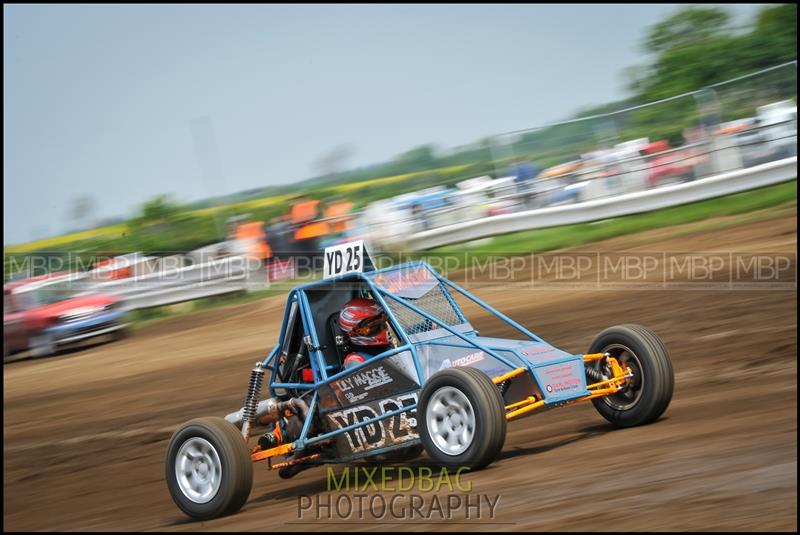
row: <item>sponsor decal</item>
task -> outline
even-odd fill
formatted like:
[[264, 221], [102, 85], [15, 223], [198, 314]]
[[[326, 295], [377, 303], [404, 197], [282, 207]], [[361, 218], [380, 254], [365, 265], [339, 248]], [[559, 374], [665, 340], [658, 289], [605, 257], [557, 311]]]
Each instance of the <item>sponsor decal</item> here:
[[546, 388], [549, 393], [561, 393], [566, 392], [573, 391], [579, 387], [581, 383], [580, 378], [575, 378], [547, 385], [546, 384]]
[[336, 385], [346, 396], [348, 391], [358, 388], [363, 390], [365, 395], [371, 389], [391, 383], [393, 380], [382, 365], [376, 368], [356, 373], [348, 377], [336, 381]]
[[442, 363], [439, 369], [440, 370], [452, 367], [462, 367], [469, 366], [477, 362], [484, 360], [485, 356], [482, 351], [478, 351], [456, 359], [445, 359]]
[[520, 351], [520, 355], [524, 357], [529, 361], [535, 363], [543, 363], [548, 361], [565, 355], [564, 352], [548, 345], [541, 344], [531, 347], [529, 346]]
[[[344, 433], [352, 452], [360, 452], [414, 439], [419, 437], [416, 431], [416, 410], [360, 426]], [[377, 417], [412, 405], [417, 402], [418, 397], [416, 392], [408, 394], [385, 399], [373, 404], [357, 406], [328, 414], [328, 417], [335, 427], [341, 429], [362, 422], [366, 422]]]
[[373, 278], [374, 282], [390, 293], [397, 294], [402, 297], [419, 298], [435, 286], [438, 282], [433, 276], [427, 268], [420, 267], [413, 269], [404, 269], [378, 274]]
[[571, 361], [565, 363], [549, 366], [542, 370], [545, 382], [545, 388], [548, 393], [557, 394], [565, 394], [579, 391], [582, 385], [582, 378], [576, 374], [575, 361]]
[[344, 393], [344, 395], [348, 402], [353, 403], [357, 402], [362, 400], [368, 396], [369, 392], [364, 392], [360, 394], [356, 394], [349, 391]]
[[544, 345], [540, 345], [532, 348], [527, 349], [521, 352], [522, 356], [536, 355], [534, 354], [548, 353], [553, 351], [553, 348]]
[[[405, 370], [398, 367], [399, 363], [411, 362], [409, 358], [404, 359], [400, 358], [395, 360], [394, 356], [387, 359], [371, 364], [364, 368], [350, 372], [345, 376], [321, 388], [321, 407], [325, 409], [342, 408], [357, 404], [370, 403], [390, 395], [416, 390], [419, 386], [417, 380], [406, 375]], [[335, 399], [336, 403], [329, 398], [331, 393]]]

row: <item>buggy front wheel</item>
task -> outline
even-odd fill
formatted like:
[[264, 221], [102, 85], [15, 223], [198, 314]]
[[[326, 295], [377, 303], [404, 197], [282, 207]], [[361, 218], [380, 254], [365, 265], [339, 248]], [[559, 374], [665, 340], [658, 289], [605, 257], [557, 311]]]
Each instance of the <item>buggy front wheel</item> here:
[[174, 433], [167, 449], [166, 464], [166, 480], [169, 491], [177, 506], [190, 517], [200, 520], [206, 520], [234, 513], [244, 505], [251, 491], [253, 476], [252, 462], [243, 436], [235, 426], [222, 418], [208, 417], [188, 421]]
[[420, 438], [425, 450], [435, 463], [448, 468], [459, 468], [480, 469], [491, 463], [502, 449], [506, 434], [506, 420], [503, 398], [498, 389], [484, 372], [475, 368], [458, 367], [445, 369], [432, 375], [425, 384], [420, 394], [417, 421]]
[[[651, 330], [640, 325], [629, 324], [611, 327], [601, 332], [595, 339], [587, 353], [607, 353], [618, 361], [623, 368], [630, 368], [632, 375], [620, 392], [591, 400], [597, 411], [610, 422], [619, 427], [629, 427], [647, 424], [659, 418], [667, 408], [671, 400], [674, 386], [674, 374], [668, 351], [659, 337]], [[600, 372], [601, 360], [592, 365]]]

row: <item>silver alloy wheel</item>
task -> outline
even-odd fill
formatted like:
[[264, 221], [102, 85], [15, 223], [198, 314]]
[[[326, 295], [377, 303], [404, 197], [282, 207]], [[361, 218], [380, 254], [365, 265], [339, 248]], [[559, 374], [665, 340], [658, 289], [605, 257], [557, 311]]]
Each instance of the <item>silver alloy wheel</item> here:
[[222, 472], [222, 465], [218, 454], [214, 447], [205, 439], [198, 437], [193, 437], [184, 442], [178, 452], [175, 467], [176, 479], [181, 492], [191, 501], [197, 503], [207, 503], [215, 497], [220, 487]]
[[631, 409], [638, 403], [645, 384], [645, 378], [642, 370], [642, 366], [636, 354], [629, 348], [621, 344], [612, 344], [603, 349], [602, 353], [608, 353], [615, 358], [623, 369], [629, 366], [634, 376], [626, 380], [627, 388], [619, 393], [606, 396], [602, 398], [607, 405], [616, 410], [622, 411]]
[[52, 334], [43, 333], [30, 338], [30, 356], [35, 357], [44, 357], [55, 353], [55, 346]]
[[469, 400], [463, 392], [451, 386], [444, 386], [434, 392], [427, 406], [426, 413], [427, 428], [434, 445], [445, 454], [454, 456], [462, 453], [471, 445], [475, 435], [475, 413]]

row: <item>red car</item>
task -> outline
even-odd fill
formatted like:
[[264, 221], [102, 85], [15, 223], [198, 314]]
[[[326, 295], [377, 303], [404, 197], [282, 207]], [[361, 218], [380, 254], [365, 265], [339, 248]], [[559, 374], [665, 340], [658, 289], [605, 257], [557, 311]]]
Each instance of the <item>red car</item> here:
[[642, 155], [651, 156], [647, 160], [648, 168], [647, 187], [649, 188], [676, 180], [681, 181], [693, 180], [695, 176], [694, 166], [697, 160], [690, 150], [673, 150], [667, 141], [660, 140], [650, 143], [640, 151]]
[[124, 319], [124, 311], [116, 297], [81, 290], [75, 274], [55, 273], [9, 282], [4, 285], [4, 356], [19, 351], [30, 350], [31, 356], [45, 356], [55, 353], [59, 347], [106, 335], [120, 337], [128, 326]]

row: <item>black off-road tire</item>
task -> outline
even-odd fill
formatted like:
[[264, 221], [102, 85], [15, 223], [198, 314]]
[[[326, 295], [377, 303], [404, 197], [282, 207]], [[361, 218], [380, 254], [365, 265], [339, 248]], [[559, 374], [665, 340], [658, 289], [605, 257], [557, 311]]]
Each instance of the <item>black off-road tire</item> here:
[[112, 336], [115, 341], [120, 341], [129, 338], [131, 334], [132, 329], [130, 325], [121, 328], [113, 332]]
[[[173, 435], [167, 448], [165, 477], [169, 491], [177, 506], [190, 517], [199, 520], [207, 520], [234, 513], [240, 509], [247, 500], [252, 489], [253, 473], [253, 466], [247, 446], [241, 433], [233, 424], [219, 417], [206, 417], [192, 420], [181, 426]], [[200, 438], [211, 444], [219, 457], [221, 469], [221, 479], [216, 493], [207, 503], [198, 503], [189, 498], [183, 491], [177, 481], [176, 468], [177, 456], [183, 444], [194, 438]]]
[[[420, 394], [417, 415], [417, 426], [424, 449], [435, 463], [450, 469], [465, 467], [474, 470], [481, 469], [494, 461], [502, 449], [505, 440], [507, 424], [503, 399], [499, 390], [485, 373], [475, 368], [462, 367], [444, 369], [432, 375], [425, 384]], [[453, 388], [465, 396], [471, 407], [472, 421], [474, 425], [471, 441], [464, 451], [456, 454], [448, 453], [438, 446], [429, 425], [428, 407], [439, 391], [446, 387]]]
[[662, 415], [670, 403], [674, 387], [674, 372], [667, 348], [656, 334], [644, 326], [632, 324], [627, 324], [608, 328], [597, 335], [587, 353], [603, 353], [608, 351], [612, 357], [619, 359], [622, 366], [628, 365], [634, 371], [634, 377], [629, 380], [630, 388], [626, 392], [593, 399], [593, 404], [600, 414], [610, 422], [619, 427], [630, 427], [651, 423]]

